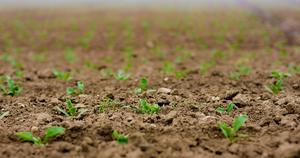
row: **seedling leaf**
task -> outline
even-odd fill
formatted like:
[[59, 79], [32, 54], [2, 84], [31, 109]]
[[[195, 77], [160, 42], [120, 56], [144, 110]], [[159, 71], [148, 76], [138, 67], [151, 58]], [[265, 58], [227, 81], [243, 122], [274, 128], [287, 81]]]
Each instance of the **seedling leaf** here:
[[22, 141], [27, 141], [32, 142], [36, 145], [42, 145], [42, 142], [40, 138], [39, 137], [35, 137], [31, 132], [19, 132], [15, 134], [17, 135], [16, 136]]
[[116, 140], [118, 144], [127, 144], [128, 142], [128, 136], [126, 136], [122, 134], [121, 135], [118, 131], [114, 130], [112, 133], [112, 137]]
[[238, 116], [238, 117], [234, 119], [232, 126], [235, 132], [237, 132], [247, 120], [249, 118], [245, 115], [242, 115]]
[[65, 132], [65, 128], [61, 127], [51, 127], [47, 129], [45, 134], [43, 138], [43, 142], [47, 142], [49, 138], [57, 137], [57, 136], [61, 135]]

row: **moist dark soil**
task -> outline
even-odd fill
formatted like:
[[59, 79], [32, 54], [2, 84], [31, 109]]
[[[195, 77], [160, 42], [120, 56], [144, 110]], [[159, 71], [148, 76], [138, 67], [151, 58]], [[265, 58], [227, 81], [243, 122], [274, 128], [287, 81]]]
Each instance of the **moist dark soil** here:
[[[39, 158], [44, 157], [55, 158], [59, 157], [82, 158], [153, 158], [157, 157], [166, 158], [227, 157], [264, 158], [300, 158], [300, 74], [290, 71], [289, 64], [300, 64], [300, 47], [284, 45], [285, 38], [273, 27], [264, 25], [250, 13], [231, 12], [233, 11], [180, 13], [176, 12], [135, 12], [91, 11], [50, 11], [46, 12], [29, 10], [12, 12], [2, 10], [0, 20], [0, 28], [2, 36], [0, 40], [0, 55], [7, 54], [22, 64], [22, 68], [15, 68], [6, 61], [0, 60], [0, 75], [10, 75], [22, 88], [22, 92], [15, 97], [0, 95], [0, 112], [10, 111], [9, 115], [0, 120], [0, 158]], [[45, 129], [52, 126], [60, 126], [66, 129], [65, 134], [53, 139], [41, 147], [28, 142], [22, 142], [15, 136], [15, 132], [30, 131], [37, 135], [42, 135]], [[248, 120], [238, 133], [245, 135], [232, 143], [224, 136], [218, 127], [220, 121], [230, 123], [240, 114], [247, 114]], [[275, 80], [269, 76], [274, 69], [292, 74], [283, 80], [283, 90], [276, 95], [267, 91], [264, 85], [269, 85]], [[76, 107], [89, 110], [81, 118], [65, 117], [54, 108], [65, 107], [65, 98], [71, 98]], [[158, 104], [161, 108], [158, 114], [143, 114], [136, 111], [142, 98], [149, 102]], [[105, 73], [110, 69], [114, 72], [129, 64], [130, 77], [128, 80], [120, 81]], [[251, 73], [236, 80], [231, 79], [229, 74], [237, 69], [239, 62], [252, 68]], [[66, 94], [66, 88], [76, 86], [76, 81], [83, 81], [85, 88], [84, 94], [70, 96]], [[171, 73], [164, 73], [162, 67], [167, 61], [175, 64], [175, 70], [187, 73], [182, 78]], [[111, 136], [113, 129], [129, 136], [129, 144], [118, 144]], [[68, 81], [59, 80], [52, 73], [53, 69], [72, 72], [72, 79]], [[148, 90], [139, 94], [135, 93], [140, 77], [146, 77], [149, 82]], [[232, 113], [222, 114], [215, 111], [218, 107], [227, 105], [229, 102], [237, 105]], [[199, 73], [199, 67], [203, 62], [214, 60], [216, 64], [204, 74]], [[72, 48], [77, 58], [72, 62], [66, 61], [65, 54], [67, 48]], [[105, 97], [115, 101], [102, 112], [99, 112], [99, 107]], [[87, 45], [81, 40], [90, 30], [94, 30], [94, 35]], [[45, 60], [35, 60], [35, 54], [44, 54]], [[189, 54], [181, 61], [175, 60], [183, 54]], [[16, 71], [23, 71], [23, 77], [16, 76]], [[163, 55], [155, 53], [154, 49], [160, 49]], [[289, 14], [299, 19], [297, 12]], [[109, 42], [108, 36], [113, 36], [114, 42]], [[222, 52], [220, 56], [212, 55], [217, 51]], [[233, 47], [235, 42], [240, 40], [238, 47]], [[194, 37], [201, 37], [201, 43]], [[133, 29], [133, 35], [127, 32]], [[150, 29], [146, 29], [148, 21]]]

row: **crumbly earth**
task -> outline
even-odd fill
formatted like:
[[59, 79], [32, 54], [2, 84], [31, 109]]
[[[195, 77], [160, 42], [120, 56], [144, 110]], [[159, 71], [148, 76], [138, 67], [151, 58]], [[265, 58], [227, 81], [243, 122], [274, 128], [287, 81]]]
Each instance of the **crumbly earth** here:
[[[44, 12], [27, 10], [17, 12], [1, 11], [1, 34], [5, 35], [0, 38], [1, 55], [8, 54], [23, 64], [22, 68], [16, 69], [6, 61], [0, 60], [0, 75], [10, 75], [24, 90], [17, 96], [0, 96], [0, 112], [10, 111], [9, 115], [0, 120], [0, 158], [39, 158], [44, 157], [55, 158], [59, 157], [82, 158], [117, 158], [121, 157], [136, 158], [194, 158], [198, 157], [225, 158], [246, 157], [253, 158], [300, 158], [300, 74], [290, 72], [291, 76], [284, 79], [283, 89], [277, 96], [270, 93], [264, 88], [275, 80], [269, 76], [272, 70], [279, 70], [289, 72], [289, 64], [300, 64], [300, 47], [294, 46], [280, 45], [285, 38], [272, 26], [265, 26], [251, 14], [221, 11], [215, 14], [210, 12], [180, 14], [176, 12], [113, 12], [109, 14], [105, 11], [80, 11], [74, 12], [62, 11], [56, 12], [52, 11]], [[67, 129], [65, 134], [49, 141], [45, 146], [40, 147], [28, 142], [20, 142], [14, 134], [20, 131], [31, 131], [37, 135], [42, 135], [44, 130], [52, 126], [61, 126]], [[232, 120], [240, 114], [248, 114], [248, 120], [238, 133], [247, 135], [232, 143], [225, 138], [217, 126], [222, 121], [231, 124]], [[68, 118], [58, 113], [55, 107], [65, 107], [65, 98], [70, 98], [78, 108], [89, 109], [82, 118]], [[136, 112], [134, 107], [138, 107], [141, 97], [149, 102], [158, 104], [161, 108], [158, 114], [143, 114]], [[114, 72], [129, 64], [133, 65], [128, 69], [131, 75], [128, 80], [120, 81], [105, 73], [110, 67]], [[235, 71], [239, 63], [245, 64], [252, 68], [251, 74], [236, 80], [230, 79], [229, 73]], [[75, 85], [79, 80], [84, 82], [86, 88], [84, 94], [70, 96], [66, 95], [66, 88]], [[174, 62], [176, 70], [185, 72], [187, 76], [179, 77], [171, 73], [167, 74], [162, 71], [162, 67], [166, 61]], [[129, 143], [124, 145], [117, 144], [111, 135], [113, 129], [129, 136]], [[72, 72], [72, 79], [68, 81], [58, 80], [52, 73], [53, 68]], [[139, 94], [134, 93], [142, 76], [148, 77], [149, 83], [148, 90]], [[215, 109], [232, 102], [238, 107], [230, 114], [218, 114]], [[199, 64], [212, 60], [217, 63], [203, 75], [199, 74]], [[99, 112], [99, 105], [105, 96], [115, 100], [103, 113]], [[73, 48], [76, 58], [72, 63], [65, 59], [66, 48]], [[92, 29], [95, 35], [86, 44], [79, 39]], [[45, 60], [37, 60], [35, 54], [44, 54]], [[199, 36], [204, 42], [197, 43], [194, 35]], [[23, 71], [23, 77], [16, 77], [16, 71]], [[160, 48], [163, 55], [155, 53], [155, 48]], [[223, 52], [220, 56], [212, 55], [217, 50]], [[183, 54], [187, 55], [181, 61], [175, 60]], [[241, 41], [235, 48], [234, 41]], [[117, 42], [109, 42], [110, 36]], [[297, 17], [298, 13], [289, 13]], [[130, 28], [135, 33], [130, 33]]]

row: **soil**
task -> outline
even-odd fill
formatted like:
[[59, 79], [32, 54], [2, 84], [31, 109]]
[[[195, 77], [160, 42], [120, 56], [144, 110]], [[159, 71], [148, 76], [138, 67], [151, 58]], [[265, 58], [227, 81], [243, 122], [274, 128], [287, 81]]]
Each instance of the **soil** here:
[[[15, 12], [2, 11], [0, 18], [0, 30], [6, 35], [0, 38], [1, 55], [7, 53], [23, 64], [23, 77], [14, 76], [17, 70], [5, 61], [0, 61], [0, 75], [11, 75], [18, 85], [22, 86], [22, 93], [14, 97], [0, 95], [0, 112], [10, 111], [10, 115], [0, 120], [0, 158], [39, 158], [44, 157], [55, 158], [59, 157], [82, 158], [117, 158], [121, 157], [136, 158], [181, 158], [212, 157], [233, 158], [237, 157], [254, 158], [300, 158], [300, 74], [294, 73], [289, 77], [285, 78], [283, 90], [277, 95], [270, 93], [263, 87], [275, 81], [270, 76], [271, 71], [276, 70], [288, 72], [289, 63], [300, 64], [300, 46], [285, 46], [284, 50], [288, 55], [283, 54], [279, 46], [285, 38], [272, 26], [265, 26], [249, 13], [238, 14], [234, 12], [194, 12], [182, 14], [175, 12], [113, 12], [109, 14], [104, 11], [50, 11], [46, 12], [27, 10]], [[37, 135], [42, 135], [45, 129], [52, 126], [61, 126], [67, 129], [65, 134], [51, 140], [43, 147], [36, 146], [29, 142], [20, 142], [14, 134], [21, 131], [31, 131]], [[229, 123], [240, 114], [248, 114], [248, 120], [238, 133], [247, 135], [234, 142], [227, 140], [217, 126], [220, 121]], [[64, 107], [69, 96], [77, 107], [89, 109], [82, 118], [68, 118], [58, 113], [54, 107]], [[179, 78], [172, 74], [166, 74], [161, 71], [165, 61], [175, 61], [177, 56], [188, 51], [191, 56], [175, 64], [176, 69], [188, 73], [185, 77]], [[111, 76], [104, 76], [103, 72], [109, 68], [116, 71], [128, 63], [133, 64], [129, 71], [132, 75], [128, 80], [120, 81]], [[160, 112], [154, 115], [137, 113], [133, 107], [138, 107], [141, 97], [149, 102], [158, 104], [161, 108]], [[225, 52], [225, 57], [216, 59], [216, 65], [204, 75], [198, 74], [199, 64], [212, 59], [212, 53], [217, 50]], [[245, 63], [253, 69], [250, 75], [241, 77], [238, 81], [230, 79], [228, 74], [235, 70], [237, 61]], [[66, 88], [75, 85], [79, 80], [84, 82], [86, 87], [84, 94], [71, 96], [66, 95]], [[70, 71], [73, 78], [69, 81], [60, 81], [51, 73], [54, 68], [59, 70]], [[111, 135], [113, 129], [129, 136], [129, 143], [124, 145], [117, 144]], [[96, 30], [93, 38], [85, 48], [77, 40], [95, 26]], [[149, 89], [139, 95], [134, 92], [142, 76], [146, 76], [149, 81]], [[101, 114], [98, 109], [101, 101], [105, 96], [117, 101]], [[230, 114], [219, 114], [215, 109], [232, 102], [238, 107]], [[66, 46], [73, 48], [78, 59], [70, 64], [64, 56]], [[242, 35], [243, 39], [238, 48], [232, 48], [230, 43], [237, 40], [240, 26], [246, 28]], [[114, 46], [110, 47], [107, 38], [109, 29], [113, 29], [116, 35]], [[227, 27], [224, 32], [225, 42], [215, 42], [222, 25]], [[206, 43], [205, 47], [197, 43], [189, 31], [197, 33]], [[146, 19], [150, 22], [151, 29], [148, 37], [141, 26]], [[126, 30], [132, 24], [135, 36], [126, 40]], [[158, 46], [166, 53], [165, 57], [158, 56], [151, 50]], [[33, 60], [35, 54], [43, 54], [47, 57], [44, 62]], [[128, 48], [133, 49], [132, 59], [125, 58]], [[269, 42], [263, 39], [264, 31], [269, 34]], [[220, 27], [213, 22], [223, 22]], [[87, 61], [96, 65], [88, 67]], [[298, 18], [296, 13], [289, 13]], [[111, 57], [111, 61], [106, 58]]]

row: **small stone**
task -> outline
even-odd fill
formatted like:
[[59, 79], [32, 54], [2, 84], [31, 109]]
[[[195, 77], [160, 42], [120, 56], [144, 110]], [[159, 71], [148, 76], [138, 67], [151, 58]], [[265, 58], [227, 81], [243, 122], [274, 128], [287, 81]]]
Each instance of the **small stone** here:
[[43, 69], [45, 70], [38, 71], [37, 74], [38, 78], [42, 78], [40, 79], [46, 78], [50, 78], [54, 77], [53, 73], [51, 69]]
[[91, 96], [86, 94], [80, 94], [78, 97], [82, 99], [86, 99], [91, 98]]
[[51, 98], [50, 101], [51, 104], [56, 105], [60, 103], [61, 102], [57, 99], [59, 98]]
[[149, 96], [147, 97], [152, 96], [155, 94], [156, 90], [148, 90], [145, 92], [146, 96]]
[[19, 107], [20, 106], [22, 108], [24, 108], [26, 106], [22, 103], [17, 103]]
[[170, 94], [172, 90], [168, 88], [160, 88], [156, 91], [159, 93], [161, 93]]
[[89, 145], [93, 144], [93, 140], [89, 137], [84, 137], [83, 140], [83, 144], [88, 144]]
[[48, 122], [52, 121], [52, 116], [48, 115], [50, 114], [44, 113], [39, 113], [34, 115], [36, 115], [36, 121], [41, 124], [42, 123], [47, 121]]
[[233, 99], [233, 103], [234, 103], [239, 107], [244, 107], [248, 105], [249, 105], [250, 99], [245, 95], [241, 94], [237, 94]]
[[215, 101], [219, 101], [220, 99], [221, 98], [217, 96], [217, 97], [214, 96], [210, 98], [212, 99], [210, 100]]
[[165, 116], [165, 120], [166, 124], [170, 125], [168, 124], [172, 124], [173, 121], [177, 114], [177, 111], [172, 111], [170, 112]]
[[38, 99], [39, 102], [46, 102], [46, 97], [43, 93]]
[[239, 94], [239, 91], [235, 90], [228, 90], [230, 91], [226, 91], [224, 98], [224, 99], [228, 100], [232, 100], [235, 96]]
[[31, 132], [36, 132], [40, 129], [38, 127], [34, 126], [31, 127]]
[[283, 98], [279, 99], [276, 103], [279, 105], [284, 105], [288, 103], [288, 99], [286, 98]]
[[86, 105], [82, 104], [83, 103], [79, 103], [74, 106], [77, 108], [86, 108]]
[[233, 153], [237, 153], [239, 150], [239, 145], [237, 144], [232, 144], [228, 149], [229, 151]]

